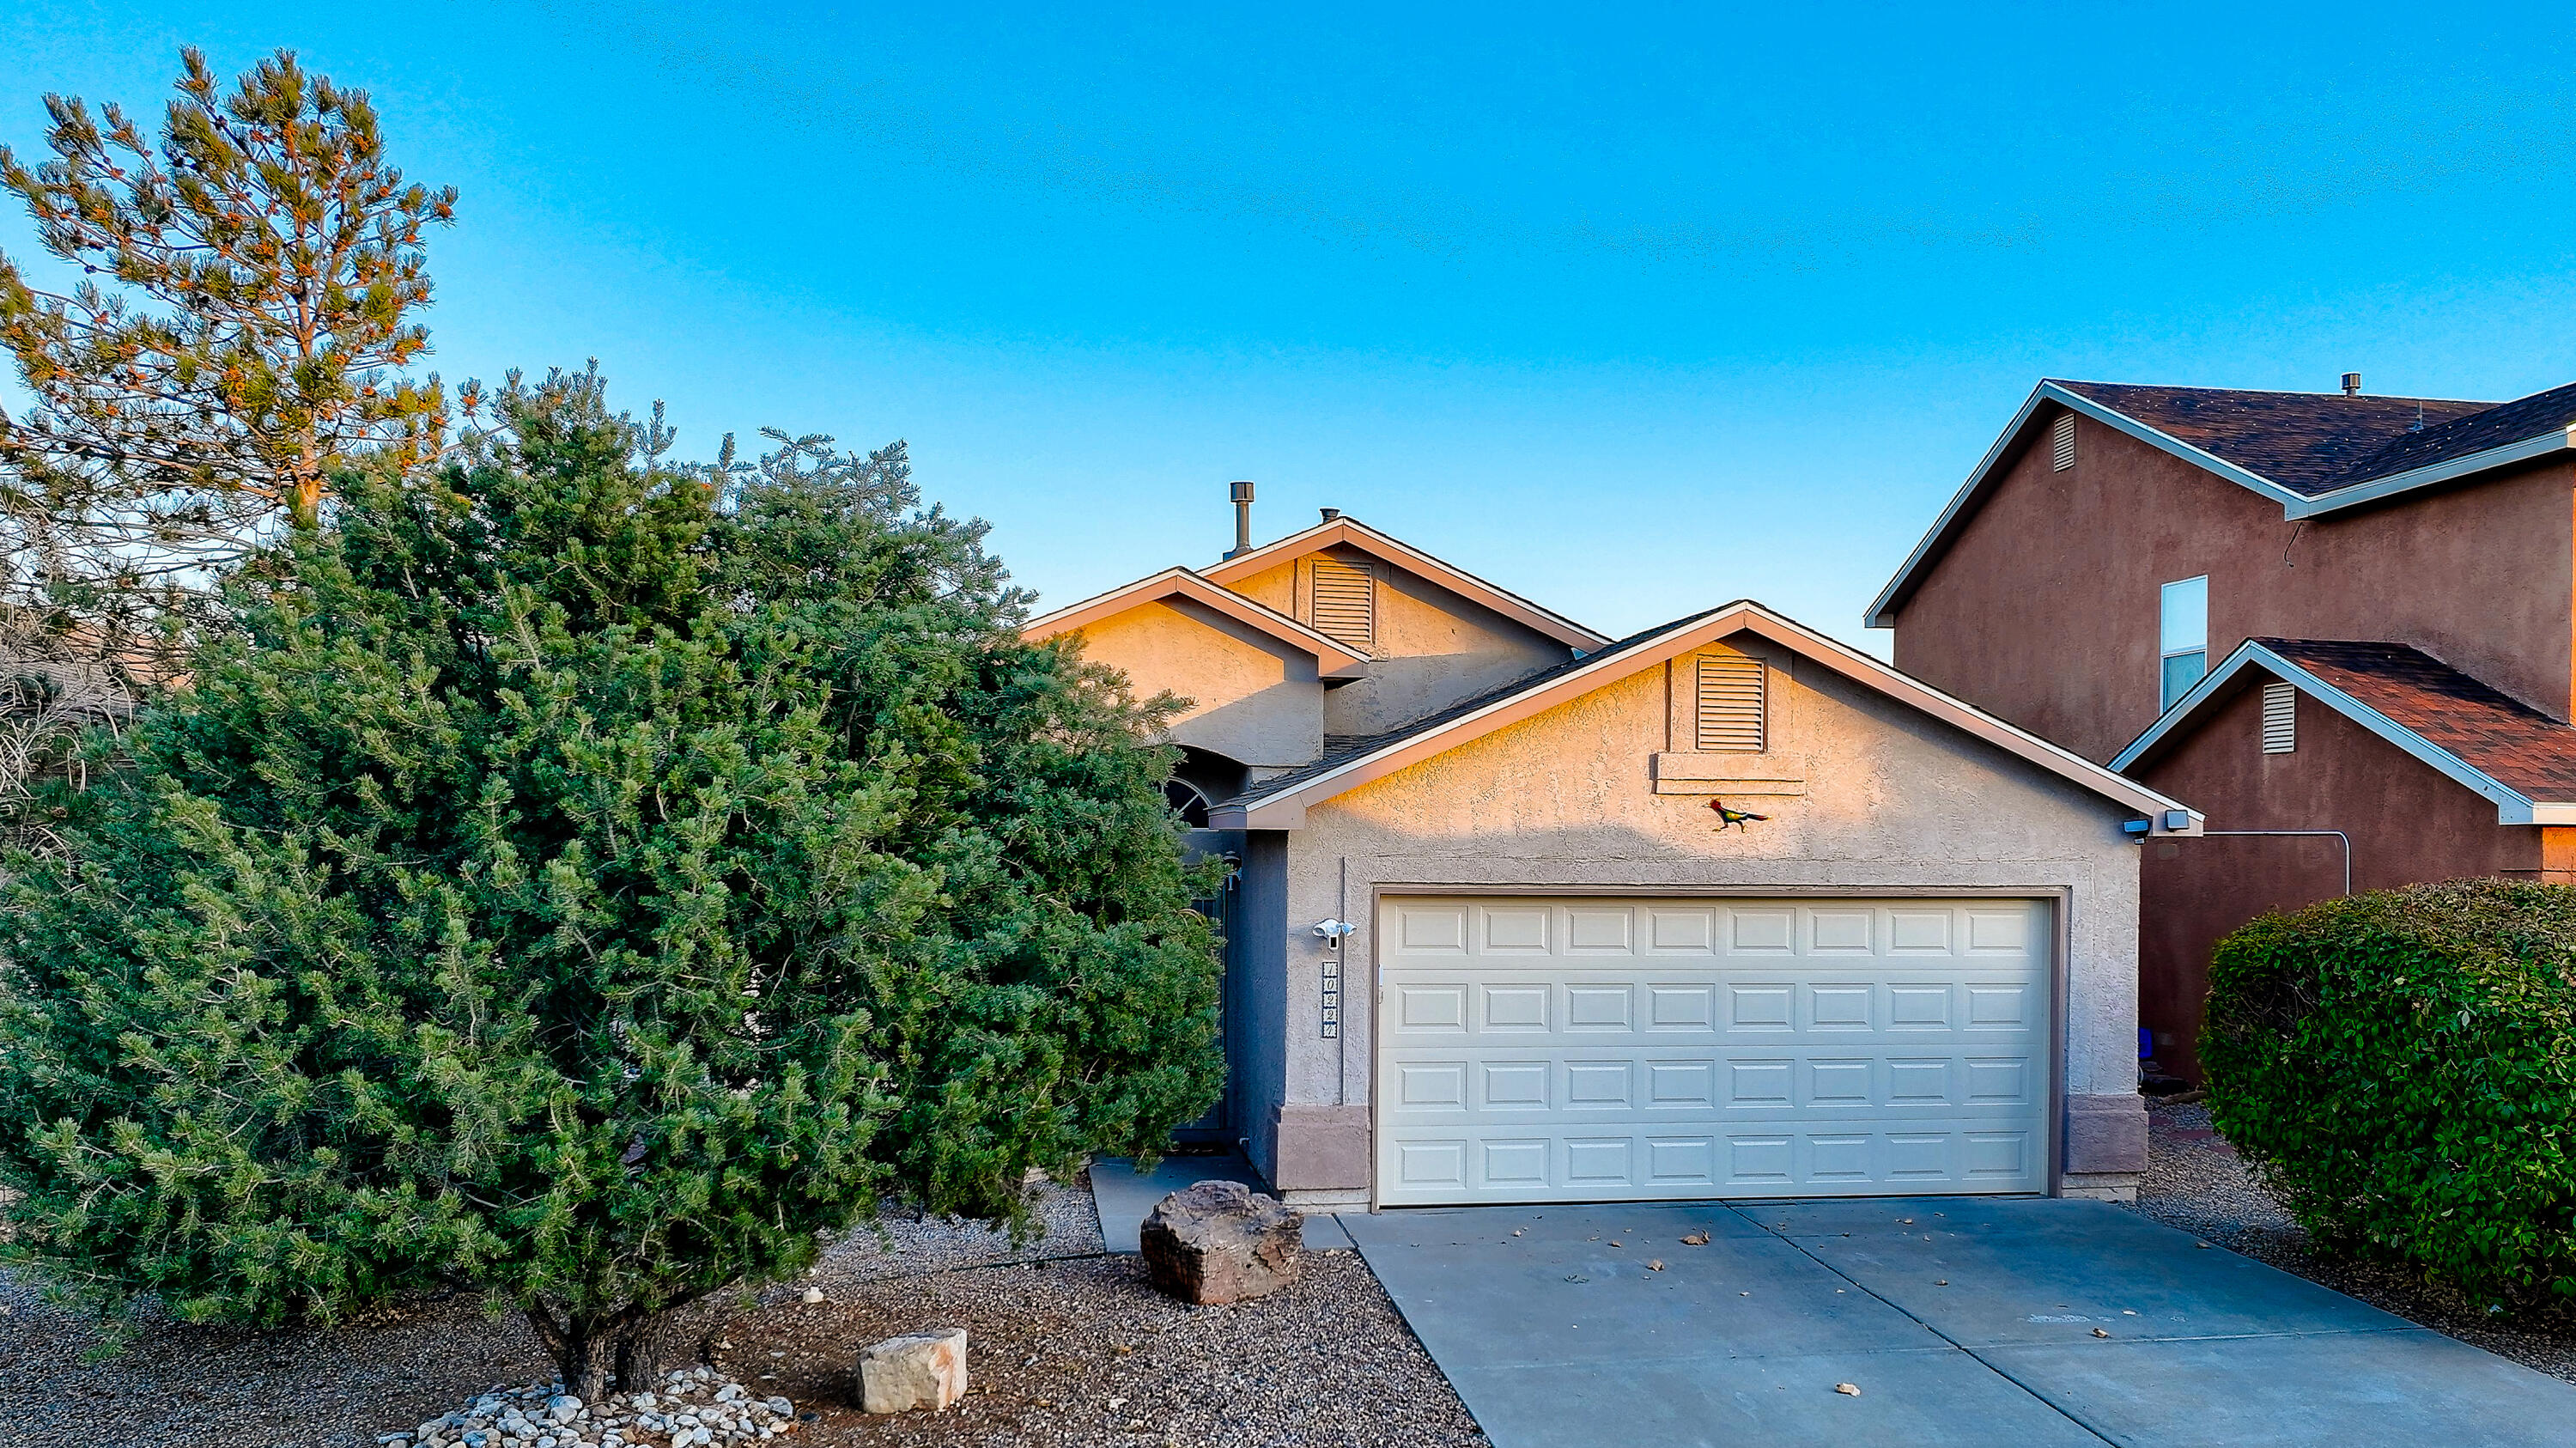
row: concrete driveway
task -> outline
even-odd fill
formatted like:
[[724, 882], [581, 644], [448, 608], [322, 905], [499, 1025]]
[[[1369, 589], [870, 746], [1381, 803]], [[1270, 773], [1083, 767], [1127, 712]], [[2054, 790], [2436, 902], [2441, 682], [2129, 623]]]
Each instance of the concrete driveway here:
[[2520, 1445], [2576, 1443], [2576, 1388], [2105, 1203], [2027, 1198], [1944, 1198], [1735, 1204], [1437, 1209], [1343, 1216], [1341, 1223], [1497, 1448], [1688, 1445], [1961, 1445], [2257, 1448], [2261, 1445]]

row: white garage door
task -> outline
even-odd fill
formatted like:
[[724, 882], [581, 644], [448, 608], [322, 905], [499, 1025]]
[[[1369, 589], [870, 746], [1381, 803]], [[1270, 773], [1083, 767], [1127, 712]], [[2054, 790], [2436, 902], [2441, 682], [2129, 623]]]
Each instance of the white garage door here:
[[2050, 1016], [2048, 904], [2006, 899], [1651, 900], [1560, 898], [1391, 898], [1384, 903], [1377, 1061], [1378, 1199], [1387, 1204], [2044, 1191]]

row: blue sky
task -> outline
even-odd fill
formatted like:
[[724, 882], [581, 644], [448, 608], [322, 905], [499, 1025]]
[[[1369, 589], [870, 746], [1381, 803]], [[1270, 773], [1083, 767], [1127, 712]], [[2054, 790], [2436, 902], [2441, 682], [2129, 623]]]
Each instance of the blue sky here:
[[[2436, 24], [2423, 6], [1508, 10], [1492, 6], [1130, 10], [1104, 19], [997, 7], [118, 5], [49, 0], [0, 12], [0, 142], [39, 151], [46, 90], [158, 109], [184, 42], [233, 72], [279, 44], [375, 96], [408, 171], [461, 189], [459, 226], [434, 240], [436, 366], [452, 377], [599, 359], [624, 404], [666, 400], [689, 452], [769, 424], [866, 445], [907, 438], [929, 494], [987, 519], [1016, 576], [1055, 604], [1227, 546], [1226, 480], [1257, 479], [1265, 539], [1337, 506], [1614, 634], [1743, 594], [1875, 648], [1858, 615], [2039, 376], [2328, 390], [2350, 368], [2374, 391], [2503, 398], [2576, 379], [2576, 35], [2549, 11]], [[0, 249], [27, 254], [24, 217], [0, 215]]]

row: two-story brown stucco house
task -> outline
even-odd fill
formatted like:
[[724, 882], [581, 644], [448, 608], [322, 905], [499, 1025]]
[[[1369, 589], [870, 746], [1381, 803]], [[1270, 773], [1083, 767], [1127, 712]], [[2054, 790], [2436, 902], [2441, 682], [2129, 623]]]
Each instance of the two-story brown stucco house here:
[[1894, 661], [1910, 674], [2206, 811], [2206, 836], [2150, 843], [2142, 883], [2142, 1022], [2161, 1065], [2191, 1080], [2209, 953], [2217, 938], [2257, 914], [2359, 889], [2479, 875], [2565, 878], [2576, 857], [2576, 387], [2503, 403], [2369, 396], [2350, 375], [2340, 395], [2042, 381], [1873, 605], [1867, 622], [1895, 630]]
[[1030, 636], [1079, 635], [1087, 656], [1191, 701], [1170, 730], [1186, 757], [1173, 793], [1197, 847], [1238, 861], [1223, 906], [1230, 1089], [1215, 1124], [1289, 1200], [1335, 1206], [2038, 1191], [2127, 1195], [2146, 1154], [2134, 1073], [2138, 849], [2133, 835], [2188, 833], [2198, 821], [2168, 797], [1997, 720], [1753, 603], [1735, 602], [1614, 640], [1354, 520], [1330, 513], [1306, 530], [1202, 568], [1172, 568], [1033, 621]]

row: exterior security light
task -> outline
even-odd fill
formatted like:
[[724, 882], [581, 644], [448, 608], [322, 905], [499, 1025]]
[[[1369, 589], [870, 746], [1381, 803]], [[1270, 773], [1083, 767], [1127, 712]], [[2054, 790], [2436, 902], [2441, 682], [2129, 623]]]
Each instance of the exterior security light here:
[[2190, 824], [2190, 816], [2188, 810], [2173, 810], [2165, 812], [2163, 817], [2164, 827], [2170, 831], [2180, 831], [2188, 829]]
[[1359, 929], [1357, 925], [1336, 919], [1329, 918], [1313, 927], [1313, 934], [1335, 943]]
[[2124, 833], [2134, 836], [2145, 836], [2153, 830], [2153, 821], [2141, 818], [2124, 821], [2122, 826]]

